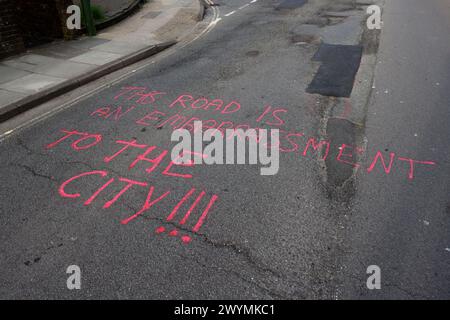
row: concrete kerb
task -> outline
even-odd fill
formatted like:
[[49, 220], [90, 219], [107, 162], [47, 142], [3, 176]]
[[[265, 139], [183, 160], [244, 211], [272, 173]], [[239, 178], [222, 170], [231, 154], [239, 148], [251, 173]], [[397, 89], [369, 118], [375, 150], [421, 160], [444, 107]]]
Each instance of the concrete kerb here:
[[[99, 67], [94, 70], [87, 73], [68, 80], [44, 90], [30, 95], [8, 105], [4, 106], [0, 109], [0, 122], [3, 122], [11, 118], [36, 106], [72, 90], [120, 69], [144, 59], [156, 54], [172, 46], [178, 42], [174, 40], [170, 40], [162, 43], [146, 47], [117, 60], [111, 62]], [[197, 13], [196, 15], [197, 21], [201, 21], [203, 19], [205, 10], [205, 4], [203, 0], [198, 0], [195, 5]]]
[[2, 107], [0, 115], [0, 122], [5, 121], [44, 102], [63, 94], [85, 84], [100, 78], [105, 75], [113, 72], [146, 58], [156, 54], [177, 43], [176, 41], [168, 41], [170, 42], [161, 43], [156, 45], [152, 45], [130, 54], [122, 58], [103, 65], [88, 73], [76, 77], [26, 97], [9, 105]]

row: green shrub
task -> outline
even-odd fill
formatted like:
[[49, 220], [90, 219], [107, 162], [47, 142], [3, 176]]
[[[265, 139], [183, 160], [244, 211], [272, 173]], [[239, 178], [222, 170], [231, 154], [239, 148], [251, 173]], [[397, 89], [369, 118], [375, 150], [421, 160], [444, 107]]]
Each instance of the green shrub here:
[[105, 19], [104, 9], [97, 5], [91, 5], [91, 10], [93, 17], [94, 20], [97, 21], [101, 21]]

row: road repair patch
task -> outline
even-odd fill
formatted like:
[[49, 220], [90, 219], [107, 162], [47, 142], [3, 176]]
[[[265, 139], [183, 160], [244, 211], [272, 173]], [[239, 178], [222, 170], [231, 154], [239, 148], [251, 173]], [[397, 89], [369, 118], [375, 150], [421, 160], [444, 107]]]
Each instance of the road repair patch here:
[[342, 97], [350, 97], [353, 87], [355, 77], [360, 65], [363, 49], [363, 47], [358, 45], [335, 45], [323, 43], [313, 57], [313, 61], [320, 61], [322, 63], [314, 78], [306, 90], [308, 93], [319, 94], [327, 96]]

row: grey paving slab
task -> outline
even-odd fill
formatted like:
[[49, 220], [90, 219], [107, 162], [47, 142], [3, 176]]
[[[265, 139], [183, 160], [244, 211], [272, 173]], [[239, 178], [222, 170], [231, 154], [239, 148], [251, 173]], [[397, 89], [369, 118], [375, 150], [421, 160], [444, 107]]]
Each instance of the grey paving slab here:
[[85, 37], [78, 39], [68, 42], [68, 46], [74, 47], [78, 49], [86, 49], [86, 50], [90, 49], [95, 46], [105, 43], [109, 42], [111, 40], [95, 37]]
[[91, 50], [99, 51], [103, 51], [113, 53], [122, 54], [126, 55], [141, 49], [145, 47], [147, 45], [118, 41], [110, 41], [110, 42], [102, 44], [99, 45], [92, 48]]
[[1, 89], [0, 90], [0, 113], [3, 106], [13, 103], [27, 96], [27, 94], [23, 93], [14, 92]]
[[62, 82], [66, 80], [66, 79], [44, 75], [38, 74], [30, 74], [30, 75], [20, 78], [19, 79], [2, 84], [0, 84], [0, 88], [5, 90], [17, 92], [22, 93], [35, 93], [40, 91], [50, 86], [53, 86]]
[[0, 83], [3, 83], [11, 81], [27, 75], [30, 74], [29, 72], [14, 68], [8, 66], [0, 65]]
[[45, 65], [40, 67], [35, 70], [35, 73], [37, 73], [66, 79], [78, 76], [88, 71], [96, 68], [96, 66], [94, 65], [76, 62], [69, 61], [62, 62], [50, 65]]
[[3, 64], [14, 68], [32, 72], [37, 68], [43, 65], [48, 65], [65, 61], [63, 60], [36, 54], [26, 54], [15, 58], [3, 61]]
[[154, 11], [150, 12], [142, 16], [141, 18], [149, 19], [153, 19], [157, 17], [158, 15], [162, 13], [162, 11]]
[[107, 63], [111, 62], [124, 56], [124, 54], [110, 53], [108, 52], [92, 50], [88, 52], [79, 56], [70, 59], [70, 61], [85, 63], [93, 65], [103, 65]]

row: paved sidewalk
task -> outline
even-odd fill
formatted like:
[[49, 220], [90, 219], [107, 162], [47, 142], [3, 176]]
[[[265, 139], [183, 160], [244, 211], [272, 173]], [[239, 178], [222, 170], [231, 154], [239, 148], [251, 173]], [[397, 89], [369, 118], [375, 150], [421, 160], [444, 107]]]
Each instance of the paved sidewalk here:
[[138, 12], [119, 23], [102, 31], [95, 37], [82, 37], [77, 40], [69, 41], [60, 41], [34, 48], [27, 53], [0, 61], [0, 122], [16, 114], [60, 94], [156, 53], [173, 44], [182, 36], [192, 30], [202, 15], [203, 8], [199, 0], [154, 0], [145, 4]]

